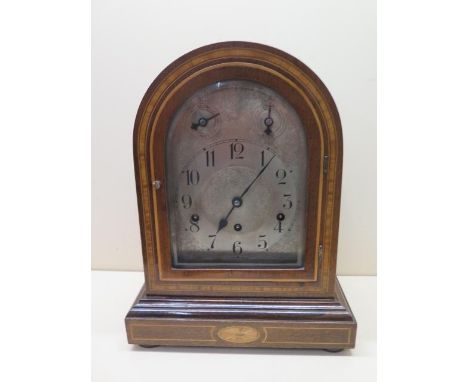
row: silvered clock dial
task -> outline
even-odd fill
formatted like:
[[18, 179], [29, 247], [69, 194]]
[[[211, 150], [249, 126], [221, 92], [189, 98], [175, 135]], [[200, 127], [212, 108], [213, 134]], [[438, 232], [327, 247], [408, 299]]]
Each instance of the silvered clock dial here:
[[303, 266], [305, 240], [304, 217], [306, 198], [305, 186], [307, 158], [304, 130], [298, 115], [288, 102], [271, 89], [255, 82], [230, 80], [217, 82], [200, 89], [185, 101], [174, 116], [168, 131], [166, 161], [168, 185], [169, 211], [173, 265], [177, 267], [270, 267], [293, 268]]

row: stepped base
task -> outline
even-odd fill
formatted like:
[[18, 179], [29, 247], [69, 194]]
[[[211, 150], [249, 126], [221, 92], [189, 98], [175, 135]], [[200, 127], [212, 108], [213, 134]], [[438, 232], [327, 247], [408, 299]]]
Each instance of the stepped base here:
[[354, 348], [356, 335], [357, 324], [337, 279], [335, 296], [331, 298], [319, 298], [301, 299], [190, 297], [162, 296], [146, 295], [144, 286], [125, 319], [128, 342], [148, 347], [163, 345], [168, 346], [250, 347], [257, 348], [312, 348], [334, 350]]

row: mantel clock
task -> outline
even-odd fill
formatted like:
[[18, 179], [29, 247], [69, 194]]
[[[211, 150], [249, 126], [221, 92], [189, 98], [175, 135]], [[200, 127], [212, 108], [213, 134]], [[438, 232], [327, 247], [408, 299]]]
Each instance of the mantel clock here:
[[134, 159], [145, 275], [145, 283], [126, 319], [128, 342], [145, 346], [196, 346], [341, 349], [355, 347], [356, 322], [336, 278], [336, 266], [342, 163], [342, 132], [337, 108], [327, 88], [310, 69], [289, 54], [264, 45], [242, 42], [226, 42], [206, 46], [187, 53], [168, 66], [152, 83], [140, 104], [134, 128]]

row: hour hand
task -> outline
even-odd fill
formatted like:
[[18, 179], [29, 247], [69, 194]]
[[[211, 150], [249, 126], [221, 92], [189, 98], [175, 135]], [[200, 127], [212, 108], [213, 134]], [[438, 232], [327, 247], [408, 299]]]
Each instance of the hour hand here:
[[208, 122], [212, 119], [218, 116], [221, 113], [217, 113], [209, 117], [200, 117], [197, 122], [192, 122], [191, 128], [195, 130], [197, 130], [199, 126], [203, 127], [207, 126]]
[[242, 198], [238, 196], [237, 196], [232, 199], [232, 206], [229, 212], [228, 212], [226, 216], [221, 218], [218, 224], [218, 228], [217, 229], [216, 234], [213, 235], [214, 239], [212, 243], [211, 248], [213, 248], [218, 233], [228, 225], [228, 220], [235, 208], [238, 208], [242, 206], [243, 202]]
[[219, 222], [218, 226], [217, 233], [227, 226], [228, 222], [226, 218], [222, 218]]
[[210, 237], [214, 237], [213, 242], [212, 240], [211, 248], [214, 248], [214, 244], [216, 240], [218, 233], [228, 225], [228, 218], [230, 214], [231, 214], [234, 207], [229, 211], [229, 212], [226, 217], [221, 218], [218, 224], [218, 226], [217, 230], [215, 234], [210, 236]]
[[218, 233], [224, 228], [228, 225], [228, 220], [234, 209], [237, 208], [241, 207], [243, 203], [242, 197], [236, 196], [232, 199], [232, 206], [231, 208], [225, 217], [221, 218], [218, 224], [218, 229], [216, 234]]

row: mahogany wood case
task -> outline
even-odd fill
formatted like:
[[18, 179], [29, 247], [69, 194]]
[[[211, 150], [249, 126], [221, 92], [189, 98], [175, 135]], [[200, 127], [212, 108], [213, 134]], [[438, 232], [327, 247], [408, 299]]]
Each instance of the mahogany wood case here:
[[[324, 84], [306, 65], [285, 52], [263, 45], [244, 42], [226, 42], [209, 45], [192, 51], [173, 62], [156, 78], [147, 91], [139, 107], [134, 128], [134, 161], [145, 277], [145, 284], [125, 319], [129, 343], [142, 345], [309, 348], [337, 349], [354, 348], [357, 324], [336, 278], [336, 265], [342, 168], [342, 133], [339, 115], [333, 99]], [[216, 82], [225, 80], [247, 80], [259, 83], [275, 91], [290, 103], [299, 115], [305, 130], [308, 156], [306, 223], [306, 247], [304, 267], [291, 269], [184, 269], [172, 267], [166, 183], [166, 134], [172, 118], [185, 100], [197, 90]], [[155, 180], [161, 182], [155, 188]]]

